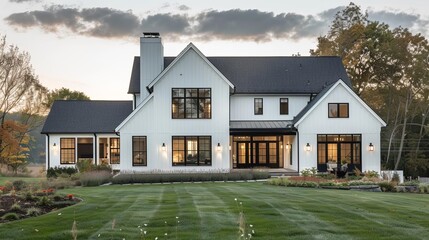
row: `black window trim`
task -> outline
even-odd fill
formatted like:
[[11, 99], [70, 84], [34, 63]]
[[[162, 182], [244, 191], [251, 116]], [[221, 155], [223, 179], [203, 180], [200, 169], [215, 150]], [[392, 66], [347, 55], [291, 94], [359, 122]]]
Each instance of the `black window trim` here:
[[[109, 161], [110, 165], [115, 164], [120, 164], [121, 159], [120, 158], [120, 138], [118, 137], [111, 137], [109, 140], [109, 152], [110, 156], [109, 157]], [[112, 149], [119, 149], [119, 159], [118, 163], [112, 163]], [[112, 140], [114, 139], [118, 139], [119, 143], [118, 141], [118, 147], [116, 148], [112, 148]]]
[[[328, 158], [327, 160], [328, 155], [328, 151], [327, 144], [351, 144], [352, 146], [352, 153], [351, 160], [352, 164], [356, 164], [354, 160], [353, 144], [359, 144], [359, 150], [360, 150], [359, 154], [360, 158], [358, 163], [361, 167], [362, 169], [362, 134], [349, 134], [343, 133], [339, 134], [335, 133], [336, 134], [317, 134], [317, 148], [319, 147], [319, 144], [325, 144], [325, 162], [328, 162]], [[335, 141], [328, 141], [328, 135], [337, 135], [340, 140], [340, 135], [351, 135], [351, 141], [343, 141], [339, 140]], [[319, 162], [319, 149], [317, 149], [317, 164], [322, 164], [320, 163]], [[325, 140], [323, 141], [319, 140], [319, 136], [324, 136]], [[355, 141], [354, 138], [355, 136], [359, 136], [360, 141]]]
[[[76, 138], [73, 138], [68, 137], [64, 138], [60, 138], [60, 164], [63, 165], [69, 165], [76, 164]], [[75, 150], [73, 152], [73, 162], [65, 163], [64, 164], [61, 152], [62, 149], [71, 149]], [[65, 148], [61, 147], [61, 140], [63, 139], [65, 140], [72, 139], [74, 144], [73, 148]]]
[[[280, 98], [279, 101], [279, 111], [280, 115], [289, 115], [289, 99], [287, 98]], [[281, 104], [282, 106], [282, 100], [285, 99], [287, 100], [287, 111], [286, 113], [282, 113]]]
[[[349, 103], [339, 102], [340, 103], [328, 103], [328, 119], [329, 118], [349, 118]], [[329, 106], [332, 104], [338, 105], [337, 106], [337, 115], [336, 117], [332, 117], [330, 116], [330, 112], [329, 111], [330, 107]], [[347, 105], [347, 116], [345, 117], [340, 117], [340, 105], [343, 104]]]
[[[210, 135], [200, 135], [196, 136], [192, 135], [193, 136], [187, 135], [185, 136], [172, 136], [171, 158], [172, 166], [175, 167], [208, 167], [212, 166], [213, 160], [213, 155], [212, 157], [213, 152], [212, 147], [213, 149], [212, 142], [212, 136]], [[187, 149], [186, 142], [186, 138], [194, 138], [196, 137], [197, 139], [197, 143], [198, 145], [197, 150], [198, 148], [197, 155], [197, 159], [199, 159], [200, 151], [200, 137], [209, 137], [210, 139], [210, 154], [209, 152], [210, 158], [210, 164], [200, 165], [198, 160], [196, 165], [187, 165], [186, 162], [186, 157]], [[182, 164], [176, 164], [172, 161], [174, 161], [173, 157], [174, 149], [174, 141], [173, 143], [174, 138], [184, 138], [184, 148], [185, 156], [184, 163]]]
[[[139, 135], [135, 135], [137, 136], [132, 136], [132, 166], [147, 166], [148, 159], [147, 158], [147, 136]], [[134, 139], [136, 138], [144, 138], [145, 140], [146, 147], [146, 151], [135, 151], [134, 148]], [[134, 156], [135, 152], [143, 152], [146, 158], [146, 163], [144, 164], [138, 164], [134, 162]]]
[[[172, 88], [171, 91], [171, 119], [212, 119], [212, 110], [213, 106], [212, 101], [212, 88], [208, 87], [194, 88], [182, 88], [178, 87], [180, 88]], [[203, 99], [210, 99], [210, 114], [209, 112], [210, 117], [209, 118], [199, 117], [199, 109], [197, 109], [197, 118], [187, 118], [186, 115], [186, 98], [187, 100], [186, 94], [186, 90], [188, 90], [189, 89], [197, 89], [197, 98], [198, 100]], [[173, 99], [176, 99], [174, 98], [183, 99], [184, 99], [184, 110], [185, 110], [183, 118], [178, 118], [174, 117], [173, 110]], [[210, 97], [199, 97], [199, 91], [202, 89], [209, 89], [210, 91]], [[184, 91], [184, 97], [173, 97], [173, 91], [177, 89], [183, 89]]]
[[[254, 98], [254, 115], [263, 115], [263, 98]], [[262, 109], [261, 113], [257, 113], [256, 110], [256, 102], [257, 100], [261, 100], [261, 105], [262, 105], [261, 109]]]

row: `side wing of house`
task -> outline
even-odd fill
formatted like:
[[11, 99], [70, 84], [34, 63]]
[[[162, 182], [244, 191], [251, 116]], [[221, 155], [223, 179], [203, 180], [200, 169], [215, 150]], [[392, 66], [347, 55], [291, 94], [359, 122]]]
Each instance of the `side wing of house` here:
[[307, 168], [317, 167], [318, 171], [325, 172], [334, 168], [342, 167], [352, 171], [356, 168], [362, 171], [374, 170], [380, 172], [380, 129], [386, 125], [383, 120], [348, 87], [343, 81], [340, 80], [320, 93], [315, 102], [308, 107], [295, 121], [295, 126], [298, 130], [299, 134], [299, 152], [300, 170]]
[[149, 85], [152, 92], [148, 101], [144, 100], [142, 104], [138, 106], [133, 114], [116, 129], [120, 134], [121, 142], [121, 171], [188, 171], [230, 169], [229, 154], [229, 97], [231, 85], [207, 60], [197, 48], [191, 44]]

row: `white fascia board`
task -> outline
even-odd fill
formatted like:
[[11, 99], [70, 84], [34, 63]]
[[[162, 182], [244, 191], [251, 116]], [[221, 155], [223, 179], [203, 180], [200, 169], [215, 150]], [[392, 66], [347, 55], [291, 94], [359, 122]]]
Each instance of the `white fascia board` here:
[[193, 43], [189, 43], [187, 47], [174, 59], [172, 63], [171, 62], [167, 68], [165, 68], [147, 87], [147, 88], [151, 88], [180, 60], [185, 54], [187, 52], [192, 48], [215, 72], [232, 88], [234, 88], [234, 85], [216, 68], [202, 53]]
[[345, 88], [357, 101], [363, 105], [365, 109], [371, 113], [380, 123], [384, 128], [387, 125], [365, 102], [346, 84], [340, 79], [333, 85], [332, 85], [330, 89], [320, 98], [318, 102], [313, 105], [312, 108], [309, 109], [306, 114], [299, 119], [299, 121], [294, 124], [296, 128], [322, 101], [340, 84], [345, 87]]
[[119, 132], [122, 127], [139, 111], [153, 96], [153, 93], [148, 96], [147, 96], [145, 100], [143, 100], [125, 120], [121, 122], [121, 124], [117, 127], [115, 128], [115, 132]]

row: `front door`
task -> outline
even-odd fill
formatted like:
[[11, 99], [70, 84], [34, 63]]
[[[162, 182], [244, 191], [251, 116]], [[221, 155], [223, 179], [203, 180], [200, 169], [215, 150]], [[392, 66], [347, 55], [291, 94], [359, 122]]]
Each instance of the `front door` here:
[[262, 167], [279, 168], [279, 147], [277, 142], [236, 142], [237, 156], [237, 167], [240, 168]]
[[250, 148], [250, 143], [248, 142], [237, 142], [237, 167], [240, 168], [246, 168], [250, 166], [250, 152], [249, 154]]

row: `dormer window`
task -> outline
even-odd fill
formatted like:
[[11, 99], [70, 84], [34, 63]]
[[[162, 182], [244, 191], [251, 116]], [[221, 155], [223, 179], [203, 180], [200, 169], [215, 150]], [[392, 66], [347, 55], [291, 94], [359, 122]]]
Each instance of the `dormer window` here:
[[349, 118], [349, 104], [347, 103], [329, 103], [328, 106], [328, 117], [331, 118]]
[[172, 88], [172, 119], [211, 119], [211, 89], [207, 88]]

